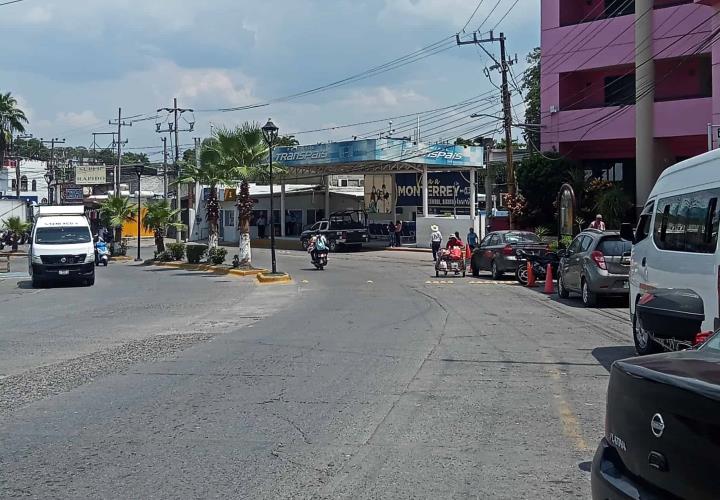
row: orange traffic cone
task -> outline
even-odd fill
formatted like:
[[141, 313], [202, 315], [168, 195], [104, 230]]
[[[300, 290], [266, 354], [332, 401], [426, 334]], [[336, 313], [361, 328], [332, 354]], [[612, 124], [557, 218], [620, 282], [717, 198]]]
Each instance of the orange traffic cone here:
[[535, 277], [533, 268], [531, 262], [527, 261], [527, 287], [535, 287], [536, 285], [536, 277]]
[[471, 250], [469, 245], [466, 245], [465, 247], [466, 251], [465, 254], [465, 258], [469, 260], [472, 256]]
[[554, 282], [551, 264], [548, 264], [547, 267], [544, 292], [546, 294], [554, 294], [555, 292]]

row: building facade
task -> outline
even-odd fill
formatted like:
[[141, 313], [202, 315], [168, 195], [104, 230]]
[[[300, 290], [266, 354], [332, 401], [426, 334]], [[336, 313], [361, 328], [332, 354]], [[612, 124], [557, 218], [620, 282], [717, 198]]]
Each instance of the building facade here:
[[[44, 177], [46, 170], [46, 163], [42, 161], [28, 160], [20, 160], [20, 198], [26, 201], [41, 203], [48, 198], [48, 187]], [[0, 168], [0, 198], [13, 199], [17, 198], [17, 167], [16, 160], [6, 160], [4, 165]]]
[[713, 148], [718, 146], [718, 126], [708, 133], [709, 124], [720, 125], [720, 45], [714, 43], [713, 30], [720, 27], [717, 0], [542, 0], [541, 39], [541, 100], [542, 150], [558, 152], [580, 163], [588, 175], [621, 182], [639, 208], [643, 205], [655, 181], [663, 169], [681, 160], [708, 151], [709, 137], [714, 137]]

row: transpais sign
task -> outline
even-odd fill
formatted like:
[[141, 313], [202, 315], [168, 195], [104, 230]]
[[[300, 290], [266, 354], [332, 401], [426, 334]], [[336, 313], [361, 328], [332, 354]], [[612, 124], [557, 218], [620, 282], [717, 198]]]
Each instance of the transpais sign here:
[[92, 185], [107, 184], [106, 167], [104, 166], [79, 166], [75, 167], [75, 183], [79, 185]]

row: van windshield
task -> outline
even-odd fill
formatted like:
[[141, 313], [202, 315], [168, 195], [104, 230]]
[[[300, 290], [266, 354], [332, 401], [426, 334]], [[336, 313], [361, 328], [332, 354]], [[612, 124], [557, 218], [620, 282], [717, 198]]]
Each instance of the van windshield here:
[[87, 243], [91, 241], [91, 235], [88, 228], [80, 226], [67, 226], [63, 227], [41, 227], [37, 228], [35, 236], [35, 243], [40, 244], [70, 244]]

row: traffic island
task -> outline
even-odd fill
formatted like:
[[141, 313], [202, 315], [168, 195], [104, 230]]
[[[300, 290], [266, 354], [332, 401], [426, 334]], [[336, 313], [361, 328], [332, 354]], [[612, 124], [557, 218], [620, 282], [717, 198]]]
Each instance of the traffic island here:
[[274, 284], [289, 283], [293, 280], [290, 275], [286, 273], [279, 272], [273, 273], [264, 271], [257, 274], [257, 279], [259, 283], [264, 284]]
[[220, 266], [208, 264], [192, 264], [181, 262], [165, 262], [150, 260], [146, 260], [143, 265], [150, 265], [166, 267], [191, 271], [198, 271], [209, 272], [221, 275], [229, 275], [243, 277], [257, 275], [264, 272], [268, 271], [260, 268], [249, 268], [245, 269], [239, 268], [234, 268], [227, 266]]

